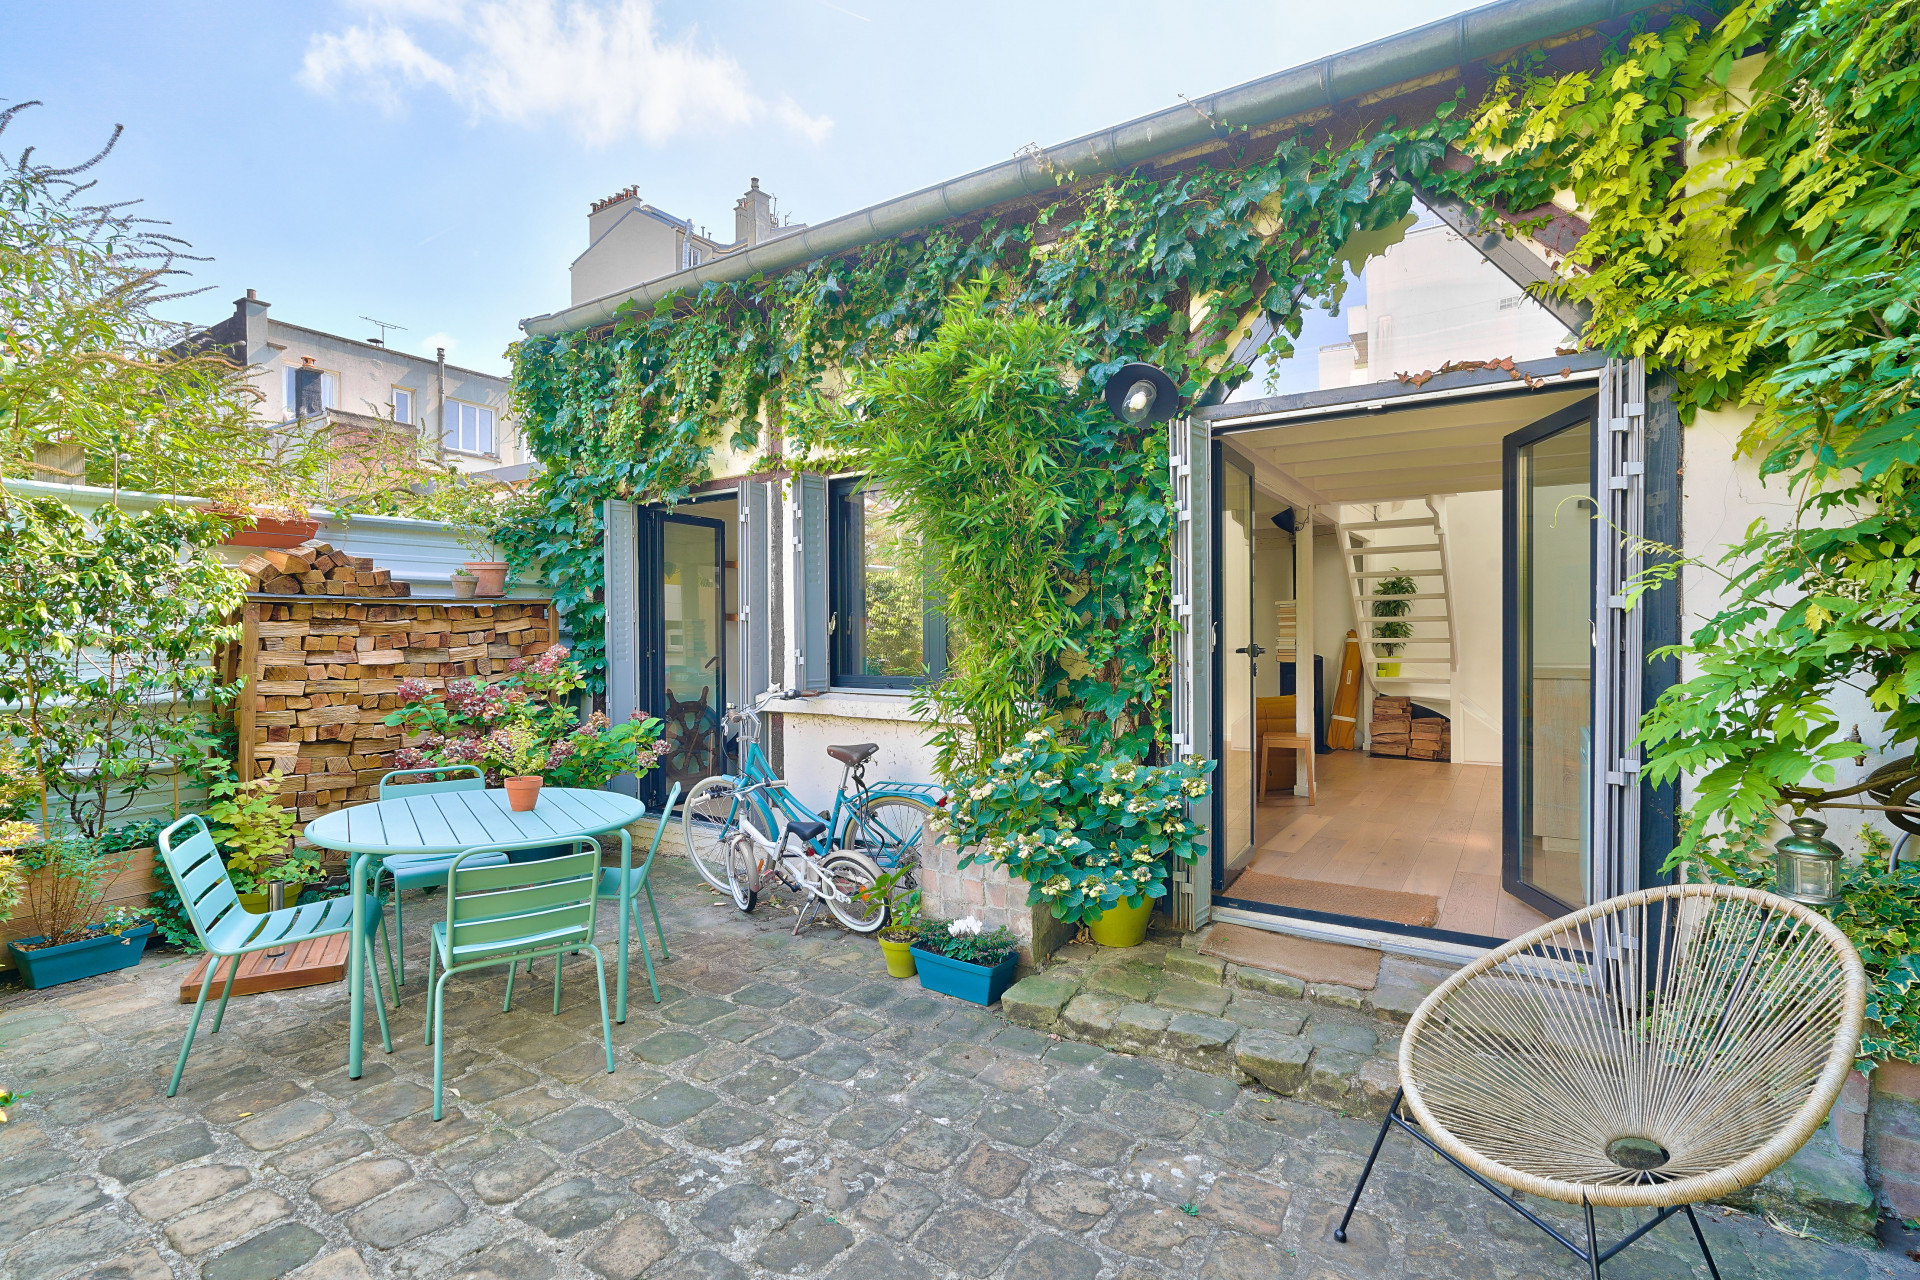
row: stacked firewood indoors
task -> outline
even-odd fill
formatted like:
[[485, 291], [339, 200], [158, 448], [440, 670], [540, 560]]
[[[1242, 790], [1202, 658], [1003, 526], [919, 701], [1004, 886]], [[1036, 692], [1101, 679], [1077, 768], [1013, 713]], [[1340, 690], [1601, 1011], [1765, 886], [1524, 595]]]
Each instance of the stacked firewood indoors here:
[[1368, 748], [1371, 756], [1444, 761], [1451, 761], [1451, 727], [1448, 718], [1435, 715], [1414, 716], [1411, 700], [1405, 697], [1378, 695], [1373, 699]]
[[[292, 552], [264, 552], [258, 557], [277, 573], [242, 608], [242, 640], [221, 655], [223, 677], [246, 682], [235, 709], [242, 777], [282, 774], [281, 803], [294, 809], [301, 825], [333, 809], [373, 799], [375, 787], [403, 743], [400, 729], [381, 722], [400, 705], [399, 683], [413, 678], [436, 690], [461, 678], [499, 679], [511, 659], [536, 656], [558, 640], [554, 612], [547, 600], [452, 601], [394, 600], [409, 588], [354, 557], [311, 543]], [[302, 572], [289, 574], [275, 556], [293, 557]], [[269, 583], [293, 582], [299, 596], [283, 588], [273, 593]]]

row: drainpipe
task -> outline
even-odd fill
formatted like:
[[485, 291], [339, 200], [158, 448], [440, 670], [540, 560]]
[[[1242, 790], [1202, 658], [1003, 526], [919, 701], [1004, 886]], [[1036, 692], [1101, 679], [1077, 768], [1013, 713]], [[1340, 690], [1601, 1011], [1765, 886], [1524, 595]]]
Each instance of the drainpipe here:
[[436, 391], [438, 407], [437, 416], [437, 434], [435, 443], [436, 457], [444, 464], [445, 458], [445, 435], [446, 413], [445, 378], [445, 347], [437, 347], [436, 352]]

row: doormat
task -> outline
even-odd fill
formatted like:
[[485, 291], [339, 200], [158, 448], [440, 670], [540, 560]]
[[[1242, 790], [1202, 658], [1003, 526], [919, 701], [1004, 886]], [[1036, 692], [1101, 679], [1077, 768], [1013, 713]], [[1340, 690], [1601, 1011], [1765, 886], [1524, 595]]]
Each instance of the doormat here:
[[[349, 934], [341, 933], [295, 943], [283, 949], [281, 956], [271, 956], [265, 951], [251, 952], [239, 958], [239, 969], [233, 983], [232, 995], [241, 995], [330, 983], [341, 980], [346, 974]], [[180, 983], [179, 999], [182, 1004], [195, 1002], [210, 958], [203, 957]], [[218, 998], [235, 961], [223, 957], [216, 972], [209, 1000]], [[376, 989], [384, 978], [384, 972], [375, 977]]]
[[1439, 900], [1433, 896], [1331, 882], [1308, 881], [1249, 871], [1233, 882], [1225, 895], [1299, 909], [1386, 921], [1416, 927], [1433, 927], [1439, 915]]
[[1201, 942], [1200, 951], [1243, 965], [1282, 973], [1305, 982], [1334, 984], [1364, 990], [1375, 988], [1383, 953], [1369, 949], [1315, 941], [1224, 922], [1213, 924]]

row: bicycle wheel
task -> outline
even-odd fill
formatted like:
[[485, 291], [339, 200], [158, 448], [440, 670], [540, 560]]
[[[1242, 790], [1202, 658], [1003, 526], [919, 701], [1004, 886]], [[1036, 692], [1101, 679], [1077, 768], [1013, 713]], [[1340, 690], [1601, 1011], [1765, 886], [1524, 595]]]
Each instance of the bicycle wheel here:
[[730, 892], [726, 871], [726, 843], [744, 817], [769, 837], [750, 798], [739, 798], [734, 779], [724, 776], [712, 776], [697, 782], [682, 803], [683, 836], [689, 860], [700, 875], [709, 885], [724, 892]]
[[[909, 797], [887, 796], [873, 799], [855, 813], [846, 833], [849, 848], [871, 858], [882, 871], [917, 867], [931, 842], [925, 834], [926, 821], [938, 811], [932, 803]], [[917, 887], [917, 876], [909, 874], [905, 882], [908, 889]]]
[[821, 872], [849, 901], [842, 903], [830, 897], [824, 899], [829, 911], [849, 931], [859, 934], [872, 934], [884, 926], [889, 912], [885, 901], [877, 896], [871, 899], [860, 896], [877, 880], [878, 870], [870, 859], [857, 853], [837, 852], [826, 855], [820, 865]]
[[743, 834], [736, 834], [726, 845], [724, 857], [728, 893], [739, 910], [744, 913], [752, 913], [757, 902], [757, 889], [753, 887], [757, 882], [756, 866], [758, 859], [758, 851], [751, 838]]

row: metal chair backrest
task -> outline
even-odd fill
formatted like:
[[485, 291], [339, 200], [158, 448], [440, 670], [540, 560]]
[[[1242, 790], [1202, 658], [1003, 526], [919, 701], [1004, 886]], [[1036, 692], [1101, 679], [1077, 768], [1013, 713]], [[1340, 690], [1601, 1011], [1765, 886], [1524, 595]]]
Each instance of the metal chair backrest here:
[[[161, 831], [157, 842], [163, 860], [173, 878], [184, 909], [202, 946], [214, 950], [210, 935], [220, 924], [251, 917], [240, 905], [228, 873], [204, 820], [198, 814], [188, 814]], [[193, 831], [180, 840], [178, 835], [189, 826]]]
[[677, 781], [672, 784], [661, 809], [645, 862], [641, 865], [643, 870], [651, 864], [661, 844], [663, 835], [672, 819], [673, 812], [681, 792], [681, 783]]
[[[377, 786], [376, 799], [405, 798], [461, 791], [484, 790], [486, 786], [484, 771], [478, 765], [464, 764], [447, 766], [428, 766], [390, 771], [381, 778]], [[395, 783], [396, 779], [435, 774], [451, 776], [429, 781]]]
[[447, 952], [449, 969], [523, 952], [592, 942], [601, 851], [596, 840], [584, 838], [565, 841], [574, 851], [538, 861], [467, 867], [467, 860], [479, 854], [554, 846], [554, 840], [485, 845], [464, 850], [448, 868]]

